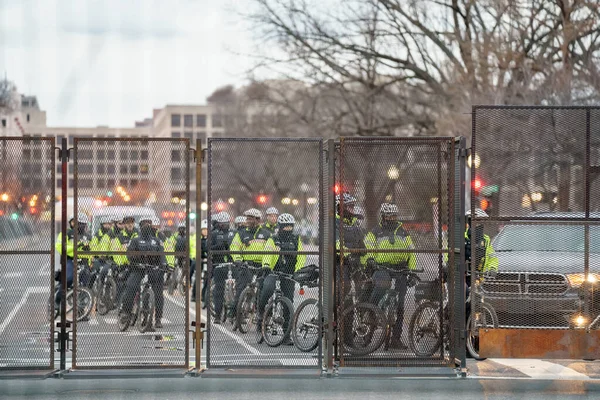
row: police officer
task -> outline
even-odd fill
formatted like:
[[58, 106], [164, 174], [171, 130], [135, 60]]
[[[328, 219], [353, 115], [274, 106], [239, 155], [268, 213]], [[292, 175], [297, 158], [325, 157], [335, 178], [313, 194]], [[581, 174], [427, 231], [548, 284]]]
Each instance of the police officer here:
[[[221, 315], [224, 297], [224, 290], [228, 272], [225, 268], [214, 269], [216, 265], [232, 261], [231, 255], [223, 254], [214, 254], [211, 260], [212, 269], [211, 273], [212, 279], [215, 285], [213, 294], [214, 298], [215, 315]], [[216, 222], [215, 227], [211, 233], [210, 244], [210, 249], [216, 251], [225, 251], [230, 249], [230, 245], [236, 232], [235, 230], [230, 230], [230, 216], [226, 213], [217, 213], [215, 220]], [[217, 317], [213, 323], [220, 324], [220, 319]], [[206, 301], [204, 307], [206, 307]]]
[[246, 217], [242, 216], [237, 216], [236, 218], [235, 216], [234, 224], [235, 230], [243, 229], [245, 227]]
[[[111, 216], [104, 216], [99, 219], [100, 225], [99, 229], [95, 234], [90, 243], [90, 250], [96, 252], [104, 252], [108, 253], [111, 249], [111, 243], [115, 235], [113, 228], [113, 221]], [[110, 268], [110, 262], [113, 258], [108, 254], [104, 255], [95, 255], [93, 261], [93, 265], [95, 270], [99, 271], [99, 279], [100, 283], [103, 283]]]
[[[69, 228], [66, 233], [66, 259], [66, 268], [67, 288], [72, 287], [74, 276], [74, 256], [75, 242], [74, 244], [75, 229], [77, 229], [78, 238], [77, 251], [90, 251], [90, 238], [87, 230], [88, 218], [86, 214], [80, 212], [77, 216], [77, 221], [73, 215], [69, 219]], [[56, 285], [55, 300], [55, 306], [57, 309], [60, 305], [61, 296], [60, 295], [62, 288], [60, 279]], [[62, 244], [62, 232], [57, 236], [55, 247], [58, 253], [62, 255], [63, 251]], [[89, 272], [84, 269], [80, 277], [80, 282], [85, 286], [89, 278]], [[87, 258], [80, 257], [82, 260]]]
[[[336, 196], [336, 214], [335, 229], [336, 251], [336, 265], [340, 265], [342, 261], [342, 245], [339, 233], [343, 231], [343, 244], [345, 249], [354, 249], [356, 250], [365, 249], [365, 253], [348, 252], [344, 252], [343, 257], [343, 265], [341, 265], [341, 274], [337, 267], [336, 291], [341, 294], [341, 299], [345, 299], [351, 288], [351, 280], [357, 272], [362, 271], [362, 263], [366, 256], [366, 250], [364, 242], [365, 234], [364, 230], [360, 226], [355, 207], [357, 207], [357, 199], [349, 193], [344, 193]], [[343, 322], [344, 326], [342, 327], [344, 343], [352, 347], [353, 342], [352, 321], [353, 317], [352, 313], [349, 313]], [[349, 301], [342, 300], [344, 309], [350, 305]], [[356, 287], [361, 287], [365, 282], [356, 282]]]
[[278, 226], [277, 224], [277, 220], [279, 215], [279, 211], [274, 207], [270, 207], [265, 211], [266, 217], [266, 221], [263, 226], [266, 229], [273, 235], [277, 233]]
[[[243, 251], [256, 252], [263, 250], [267, 241], [271, 235], [269, 231], [261, 225], [262, 212], [254, 207], [243, 212], [246, 217], [246, 225], [244, 229], [237, 231], [230, 246], [231, 252], [239, 252]], [[241, 292], [251, 280], [252, 275], [250, 271], [240, 267], [243, 261], [254, 267], [262, 267], [262, 262], [263, 254], [258, 254], [232, 254], [232, 258], [236, 264], [234, 273], [236, 274], [236, 295], [235, 304], [237, 304]]]
[[[478, 263], [476, 267], [478, 272], [485, 273], [498, 271], [499, 262], [497, 257], [495, 256], [490, 237], [486, 234], [481, 233], [481, 237], [474, 239], [479, 241], [479, 243], [475, 243], [476, 259], [475, 261]], [[465, 240], [465, 253], [467, 265], [470, 265], [471, 261], [472, 238], [471, 221], [471, 210], [466, 211], [466, 229], [464, 234]], [[490, 216], [480, 208], [475, 208], [475, 216], [479, 218], [486, 218]], [[467, 280], [467, 285], [470, 289], [470, 276]]]
[[132, 238], [128, 246], [127, 252], [137, 252], [128, 256], [131, 264], [130, 273], [125, 292], [121, 309], [119, 313], [119, 318], [129, 318], [132, 309], [135, 296], [139, 289], [141, 281], [145, 273], [147, 272], [149, 281], [154, 293], [156, 306], [155, 313], [155, 328], [162, 328], [161, 317], [162, 319], [164, 304], [163, 283], [163, 272], [159, 270], [152, 270], [148, 271], [138, 266], [141, 264], [145, 264], [157, 266], [166, 265], [166, 260], [164, 254], [155, 254], [149, 255], [144, 253], [157, 252], [161, 253], [165, 250], [156, 236], [156, 231], [150, 224], [143, 224], [140, 230], [140, 235]]
[[[300, 252], [304, 250], [300, 236], [294, 233], [295, 219], [293, 215], [285, 213], [278, 216], [277, 222], [279, 228], [277, 234], [269, 238], [265, 246], [265, 250], [270, 252], [279, 251], [295, 251]], [[273, 254], [266, 254], [263, 258], [263, 267], [290, 275], [304, 267], [306, 260], [306, 255], [301, 255], [287, 254], [283, 255]], [[271, 274], [264, 279], [260, 295], [258, 306], [258, 316], [257, 327], [262, 326], [262, 319], [266, 305], [269, 299], [275, 291], [276, 277]], [[289, 299], [293, 305], [295, 286], [295, 281], [281, 277], [281, 288], [283, 295]], [[283, 344], [293, 345], [289, 336], [284, 338]], [[286, 325], [290, 323], [291, 315], [284, 315]]]
[[[411, 238], [402, 227], [402, 223], [398, 219], [399, 210], [396, 204], [384, 203], [380, 206], [379, 215], [379, 225], [366, 235], [365, 244], [368, 250], [413, 250], [414, 246]], [[372, 275], [373, 287], [369, 302], [377, 306], [388, 288], [390, 288], [392, 277], [388, 271], [380, 270], [375, 270], [375, 264], [381, 264], [393, 269], [400, 269], [407, 268], [411, 270], [416, 270], [416, 256], [413, 252], [401, 253], [372, 252], [368, 254], [367, 265], [367, 273]], [[404, 317], [404, 303], [408, 285], [413, 287], [416, 282], [413, 276], [409, 277], [405, 274], [396, 274], [395, 290], [399, 293], [396, 314], [396, 322], [392, 332], [392, 339], [390, 343], [390, 348], [403, 350], [408, 348], [401, 340]]]
[[[208, 222], [206, 219], [201, 221], [201, 236], [200, 243], [201, 249], [200, 256], [200, 268], [202, 279], [202, 286], [201, 301], [205, 304], [206, 289], [208, 278], [206, 267], [207, 259], [207, 248], [208, 226]], [[196, 301], [196, 286], [194, 283], [193, 290], [193, 301]], [[229, 216], [226, 212], [228, 218], [229, 220]]]
[[[132, 216], [124, 216], [124, 217], [121, 223], [122, 228], [111, 241], [111, 251], [120, 252], [126, 251], [132, 239], [133, 239], [139, 236], [139, 232], [135, 226], [135, 218]], [[128, 268], [129, 264], [128, 256], [120, 254], [118, 255], [113, 255], [113, 259], [119, 268], [119, 275], [117, 281], [117, 298], [120, 301], [125, 285], [128, 276], [130, 272]]]

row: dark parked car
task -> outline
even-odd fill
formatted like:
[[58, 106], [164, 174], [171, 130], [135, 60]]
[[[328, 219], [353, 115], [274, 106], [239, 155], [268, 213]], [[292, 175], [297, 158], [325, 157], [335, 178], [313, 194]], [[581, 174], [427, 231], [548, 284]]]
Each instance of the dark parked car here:
[[[499, 261], [499, 271], [494, 279], [488, 279], [482, 284], [486, 302], [491, 303], [498, 313], [500, 325], [515, 327], [557, 327], [580, 326], [590, 322], [598, 315], [600, 302], [600, 283], [600, 225], [589, 225], [589, 274], [587, 284], [584, 285], [585, 245], [585, 231], [583, 225], [570, 223], [548, 222], [537, 224], [514, 222], [504, 226], [492, 241], [493, 246]], [[588, 288], [588, 295], [584, 297], [584, 288]], [[589, 307], [586, 314], [586, 299]]]

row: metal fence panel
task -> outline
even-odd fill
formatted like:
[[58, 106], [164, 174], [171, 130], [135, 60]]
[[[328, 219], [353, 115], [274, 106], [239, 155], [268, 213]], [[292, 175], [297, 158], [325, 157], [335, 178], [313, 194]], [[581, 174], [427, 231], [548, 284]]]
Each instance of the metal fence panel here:
[[[207, 364], [209, 368], [231, 367], [278, 368], [320, 368], [322, 363], [321, 346], [321, 291], [319, 285], [302, 289], [298, 283], [285, 287], [281, 284], [282, 290], [293, 291], [293, 310], [303, 309], [294, 328], [283, 309], [274, 314], [270, 313], [265, 288], [272, 286], [274, 277], [270, 275], [262, 286], [264, 311], [265, 329], [257, 328], [258, 308], [262, 309], [253, 296], [245, 297], [246, 293], [254, 293], [253, 274], [244, 267], [231, 266], [236, 283], [235, 299], [225, 300], [221, 310], [215, 308], [217, 285], [224, 285], [224, 300], [229, 298], [226, 282], [230, 267], [222, 262], [239, 258], [251, 267], [261, 267], [263, 263], [270, 262], [275, 271], [291, 272], [296, 266], [317, 265], [323, 271], [321, 250], [323, 158], [323, 142], [319, 139], [221, 139], [213, 138], [208, 140], [208, 219], [225, 211], [232, 220], [252, 208], [258, 209], [262, 215], [260, 223], [265, 225], [266, 210], [274, 206], [280, 214], [289, 213], [295, 218], [294, 234], [299, 236], [302, 247], [281, 250], [280, 243], [288, 243], [280, 231], [273, 236], [275, 247], [268, 251], [263, 247], [272, 234], [264, 230], [256, 231], [252, 228], [249, 234], [241, 233], [252, 240], [242, 243], [234, 237], [233, 244], [223, 251], [209, 246], [210, 292], [207, 346]], [[294, 345], [286, 345], [284, 331], [286, 323], [290, 323]], [[216, 231], [210, 231], [208, 239], [209, 244], [217, 235]], [[241, 316], [241, 325], [237, 323], [236, 310]], [[259, 343], [257, 334], [263, 335], [264, 341]], [[218, 310], [220, 323], [214, 323]], [[238, 299], [247, 301], [238, 305]], [[283, 344], [276, 344], [280, 340], [284, 340]]]
[[[336, 248], [345, 250], [338, 251], [337, 272], [337, 317], [340, 366], [370, 365], [375, 366], [410, 365], [453, 365], [455, 356], [453, 308], [454, 297], [445, 295], [447, 286], [453, 292], [453, 280], [444, 285], [441, 280], [445, 263], [454, 265], [453, 238], [448, 232], [453, 232], [455, 138], [343, 138], [340, 145], [339, 180], [335, 190], [352, 197], [340, 196], [336, 229]], [[423, 283], [413, 286], [412, 276], [394, 273], [403, 266], [423, 271], [417, 274]], [[391, 226], [382, 226], [381, 208], [387, 213], [396, 215], [399, 220]], [[345, 206], [344, 201], [355, 202], [352, 209]]]
[[[84, 267], [76, 275], [73, 286], [92, 289], [94, 304], [89, 316], [74, 323], [72, 368], [117, 368], [189, 367], [189, 350], [190, 254], [188, 250], [195, 241], [190, 234], [200, 234], [200, 225], [190, 207], [190, 144], [188, 139], [101, 138], [75, 138], [74, 155], [74, 215], [84, 214], [89, 222], [87, 231], [74, 231], [75, 249], [75, 265], [83, 261]], [[128, 251], [133, 240], [141, 235], [140, 222], [146, 219], [159, 224], [158, 232], [152, 238], [164, 248], [162, 253], [144, 253]], [[123, 332], [118, 324], [123, 300], [134, 293], [127, 290], [127, 286], [139, 287], [133, 299], [134, 309], [141, 310], [136, 319]], [[136, 261], [157, 264], [166, 263], [179, 266], [172, 272], [154, 271], [147, 267], [140, 269]], [[155, 300], [150, 302], [154, 309], [150, 311], [149, 323], [143, 311], [149, 307], [143, 300], [151, 291]], [[179, 225], [185, 228], [186, 236], [182, 242], [184, 248], [176, 247]], [[133, 227], [111, 221], [123, 220], [124, 217], [134, 217]], [[112, 286], [106, 283], [110, 280], [99, 273], [111, 269], [114, 279]], [[175, 291], [170, 292], [168, 280], [177, 275]], [[147, 274], [149, 285], [140, 288], [140, 281]], [[109, 237], [106, 247], [102, 245], [103, 233]], [[104, 221], [112, 230], [102, 231]], [[80, 299], [75, 301], [83, 302], [85, 296], [78, 292]], [[201, 260], [201, 249], [197, 249], [197, 258]], [[163, 327], [156, 326], [159, 318]], [[126, 231], [136, 232], [125, 236]]]
[[48, 320], [49, 297], [54, 288], [54, 206], [55, 184], [55, 143], [53, 138], [28, 138], [0, 137], [0, 300], [0, 370], [13, 369], [54, 369], [54, 327]]
[[[600, 311], [594, 291], [600, 274], [596, 261], [600, 239], [600, 216], [596, 197], [598, 168], [599, 110], [593, 107], [492, 107], [474, 107], [472, 149], [476, 161], [472, 173], [473, 190], [471, 196], [472, 209], [485, 208], [490, 218], [473, 218], [471, 258], [471, 316], [473, 321], [479, 321], [478, 329], [473, 329], [474, 341], [483, 324], [489, 329], [505, 329], [507, 336], [516, 329], [529, 330], [532, 346], [536, 329], [555, 330], [569, 341], [569, 329], [598, 329], [594, 325]], [[519, 356], [515, 351], [503, 351], [501, 342], [485, 344], [487, 355], [508, 354]], [[549, 344], [544, 349], [546, 358], [566, 357], [582, 352], [566, 353]], [[476, 275], [493, 263], [498, 263], [498, 274], [494, 277]], [[487, 239], [492, 239], [493, 254], [484, 250]], [[524, 347], [520, 357], [528, 357], [533, 353]], [[485, 337], [495, 337], [500, 331]]]

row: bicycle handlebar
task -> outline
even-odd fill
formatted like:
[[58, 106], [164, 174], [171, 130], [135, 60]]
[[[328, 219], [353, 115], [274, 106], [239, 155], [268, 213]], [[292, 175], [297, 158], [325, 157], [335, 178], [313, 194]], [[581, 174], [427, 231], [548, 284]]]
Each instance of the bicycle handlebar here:
[[407, 275], [411, 274], [415, 274], [424, 272], [424, 269], [414, 270], [409, 269], [406, 267], [397, 268], [393, 268], [387, 265], [381, 264], [376, 264], [375, 268], [379, 270], [383, 270], [391, 273], [398, 274], [403, 274]]

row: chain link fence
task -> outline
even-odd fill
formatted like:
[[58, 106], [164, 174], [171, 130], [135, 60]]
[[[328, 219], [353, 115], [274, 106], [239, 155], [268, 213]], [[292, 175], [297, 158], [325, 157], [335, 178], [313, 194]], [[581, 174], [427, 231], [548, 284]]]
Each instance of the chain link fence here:
[[[471, 275], [472, 319], [489, 328], [541, 330], [539, 329], [596, 330], [600, 310], [596, 290], [600, 273], [597, 260], [600, 253], [600, 213], [597, 193], [600, 162], [600, 109], [585, 107], [474, 107], [473, 115], [472, 160], [473, 158], [471, 205], [473, 214], [479, 208], [485, 210], [489, 217], [474, 214], [471, 230]], [[497, 275], [485, 277], [480, 274], [497, 268]], [[502, 347], [489, 342], [490, 347]]]
[[447, 263], [454, 266], [453, 242], [454, 220], [454, 198], [455, 156], [454, 139], [444, 138], [343, 138], [340, 144], [339, 171], [335, 189], [338, 193], [336, 204], [337, 300], [338, 350], [341, 366], [454, 365], [455, 350], [454, 309], [454, 273], [448, 274], [449, 281], [447, 285], [442, 282]]
[[[310, 139], [213, 139], [208, 142], [208, 217], [214, 225], [208, 236], [209, 286], [207, 353], [207, 367], [212, 368], [232, 367], [277, 368], [320, 367], [322, 363], [321, 289], [322, 251], [321, 221], [322, 217], [323, 141]], [[241, 224], [238, 228], [230, 223], [241, 219]], [[294, 274], [302, 269], [304, 275]]]
[[73, 368], [110, 368], [189, 367], [190, 287], [190, 267], [201, 261], [201, 249], [196, 249], [195, 235], [200, 235], [200, 226], [190, 202], [190, 144], [188, 139], [90, 138], [76, 138], [74, 146], [74, 219], [69, 236], [75, 243], [73, 251], [73, 302], [77, 311], [73, 329]]
[[0, 314], [0, 370], [15, 369], [54, 369], [54, 327], [48, 319], [47, 313], [53, 311], [48, 300], [54, 288], [54, 266], [55, 260], [54, 247], [55, 143], [53, 138], [24, 138], [0, 137], [0, 297], [2, 304]]

